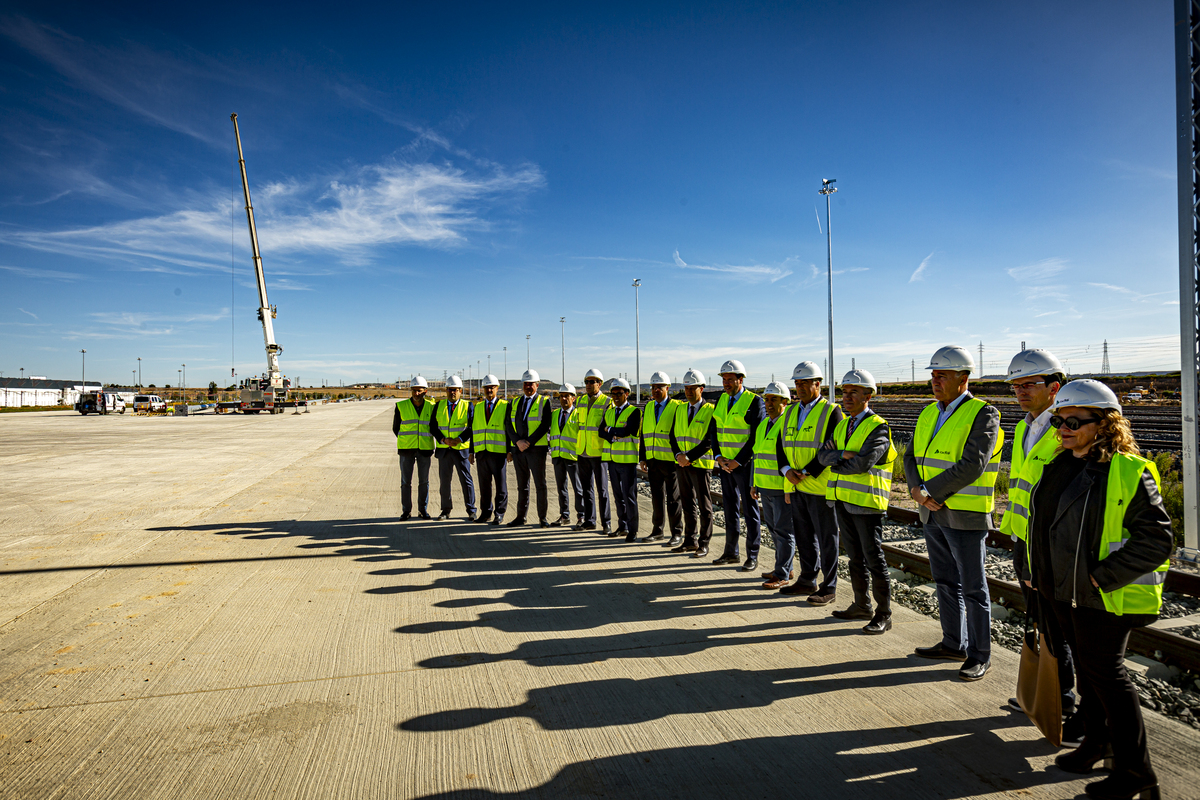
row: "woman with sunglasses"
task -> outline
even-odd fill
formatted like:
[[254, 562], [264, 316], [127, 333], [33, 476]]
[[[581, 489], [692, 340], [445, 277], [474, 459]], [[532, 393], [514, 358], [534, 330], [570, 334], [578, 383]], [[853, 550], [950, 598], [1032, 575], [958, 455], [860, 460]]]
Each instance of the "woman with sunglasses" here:
[[1075, 657], [1085, 730], [1081, 747], [1056, 757], [1056, 764], [1067, 772], [1089, 774], [1098, 763], [1112, 758], [1112, 773], [1103, 780], [1087, 785], [1086, 794], [1094, 798], [1158, 798], [1157, 780], [1150, 762], [1138, 695], [1124, 667], [1124, 655], [1130, 630], [1152, 623], [1158, 615], [1173, 542], [1170, 519], [1162, 504], [1155, 465], [1141, 456], [1115, 393], [1095, 380], [1075, 380], [1060, 388], [1052, 409], [1051, 425], [1057, 430], [1062, 448], [1046, 466], [1032, 493], [1027, 549], [1016, 560], [1023, 580], [1043, 598], [1043, 606], [1057, 617]]

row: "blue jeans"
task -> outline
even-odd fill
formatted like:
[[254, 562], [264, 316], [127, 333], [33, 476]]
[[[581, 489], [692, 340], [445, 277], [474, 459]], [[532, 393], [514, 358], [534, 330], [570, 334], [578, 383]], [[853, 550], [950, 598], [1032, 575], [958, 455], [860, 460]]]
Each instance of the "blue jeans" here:
[[936, 584], [944, 647], [965, 651], [968, 658], [984, 661], [990, 658], [990, 600], [984, 568], [986, 530], [963, 530], [940, 526], [930, 519], [924, 526], [932, 576]]
[[751, 462], [740, 466], [732, 472], [717, 468], [723, 496], [723, 503], [725, 518], [725, 540], [723, 556], [739, 558], [740, 523], [743, 516], [746, 522], [747, 558], [756, 560], [759, 553], [761, 537], [761, 527], [759, 505], [749, 496], [753, 476]]
[[414, 455], [399, 454], [399, 461], [401, 472], [401, 490], [402, 510], [403, 514], [411, 514], [413, 506], [411, 489], [414, 468], [415, 466], [418, 480], [417, 505], [420, 514], [427, 514], [429, 487], [429, 470], [432, 457], [432, 451]]
[[794, 537], [791, 533], [791, 512], [782, 494], [776, 495], [766, 494], [759, 490], [763, 508], [763, 522], [770, 531], [775, 545], [775, 555], [774, 574], [777, 579], [790, 580], [790, 575]]

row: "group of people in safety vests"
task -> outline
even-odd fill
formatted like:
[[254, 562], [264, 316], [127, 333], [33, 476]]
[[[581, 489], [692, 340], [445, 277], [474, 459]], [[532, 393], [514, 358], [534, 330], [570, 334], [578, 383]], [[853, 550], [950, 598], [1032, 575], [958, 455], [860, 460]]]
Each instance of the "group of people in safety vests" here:
[[[869, 407], [877, 382], [867, 370], [853, 369], [842, 378], [840, 405], [821, 395], [823, 375], [817, 363], [804, 360], [792, 371], [793, 387], [772, 381], [760, 396], [744, 387], [746, 368], [734, 359], [720, 366], [722, 391], [715, 403], [704, 400], [705, 376], [694, 368], [683, 375], [683, 400], [670, 398], [672, 380], [662, 371], [651, 375], [651, 398], [641, 408], [631, 402], [628, 382], [587, 371], [582, 395], [568, 382], [554, 390], [555, 403], [539, 393], [539, 374], [526, 370], [520, 397], [500, 398], [496, 376], [484, 376], [480, 401], [463, 400], [461, 379], [450, 377], [445, 401], [428, 400], [425, 378], [411, 382], [411, 398], [397, 402], [393, 419], [401, 470], [402, 521], [412, 519], [412, 470], [418, 473], [417, 514], [428, 520], [428, 473], [432, 457], [440, 465], [440, 520], [450, 518], [452, 473], [457, 472], [469, 522], [503, 525], [508, 510], [507, 465], [515, 468], [518, 494], [511, 528], [527, 525], [532, 482], [536, 491], [537, 524], [665, 545], [669, 552], [696, 559], [707, 557], [714, 531], [710, 475], [719, 477], [725, 524], [724, 548], [712, 563], [756, 571], [764, 522], [774, 539], [774, 564], [761, 574], [763, 588], [826, 607], [837, 599], [839, 549], [847, 554], [853, 602], [830, 612], [835, 619], [863, 621], [863, 634], [882, 635], [892, 627], [891, 586], [881, 540], [895, 472], [902, 469], [910, 497], [919, 507], [938, 603], [943, 638], [915, 655], [961, 663], [958, 678], [976, 682], [990, 670], [990, 601], [985, 572], [985, 540], [991, 525], [1005, 439], [997, 409], [968, 391], [974, 361], [966, 348], [939, 348], [927, 368], [935, 401], [924, 408], [901, 459], [886, 421]], [[1112, 772], [1086, 788], [1092, 798], [1126, 798], [1158, 795], [1137, 693], [1122, 664], [1129, 631], [1157, 619], [1174, 540], [1154, 464], [1141, 456], [1115, 393], [1098, 380], [1067, 381], [1061, 362], [1046, 350], [1031, 349], [1015, 355], [1006, 376], [1024, 413], [1012, 441], [1007, 508], [1000, 529], [1015, 538], [1014, 560], [1029, 610], [1059, 663], [1065, 752], [1055, 759], [1059, 768], [1084, 775], [1102, 765]], [[651, 488], [651, 529], [642, 538], [637, 494], [639, 465]], [[546, 457], [554, 469], [558, 516], [550, 520]]]

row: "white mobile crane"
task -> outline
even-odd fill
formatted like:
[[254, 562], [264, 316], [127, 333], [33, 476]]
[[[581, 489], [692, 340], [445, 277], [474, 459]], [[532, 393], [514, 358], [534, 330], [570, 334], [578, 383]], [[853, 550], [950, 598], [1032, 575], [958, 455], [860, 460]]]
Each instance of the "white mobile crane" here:
[[264, 274], [258, 241], [236, 113], [230, 115], [234, 126], [243, 191], [259, 298], [258, 319], [262, 323], [267, 359], [267, 372], [260, 376], [244, 379], [241, 384], [240, 412], [256, 414], [264, 410], [270, 413], [282, 413], [283, 406], [287, 401], [290, 382], [282, 375], [279, 365], [279, 355], [283, 349], [275, 340], [272, 321], [277, 315], [276, 307], [268, 303]]

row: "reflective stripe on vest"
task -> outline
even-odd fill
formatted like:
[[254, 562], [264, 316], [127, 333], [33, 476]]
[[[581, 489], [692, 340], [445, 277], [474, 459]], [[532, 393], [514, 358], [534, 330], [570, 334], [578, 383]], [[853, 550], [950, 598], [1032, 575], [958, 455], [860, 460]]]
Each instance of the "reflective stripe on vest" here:
[[[871, 466], [865, 473], [850, 475], [830, 472], [826, 495], [827, 499], [840, 501], [884, 512], [887, 510], [892, 480], [892, 470], [897, 454], [892, 443], [889, 428], [888, 437], [888, 450], [882, 465]], [[860, 452], [868, 435], [885, 422], [882, 418], [872, 412], [860, 422], [847, 443], [846, 434], [849, 428], [850, 418], [845, 418], [838, 423], [833, 435], [834, 445], [838, 451]]]
[[[695, 413], [693, 420], [688, 423], [688, 408], [685, 404], [675, 412], [675, 440], [684, 456], [699, 445], [707, 437], [709, 427], [715, 408], [711, 403], [701, 402]], [[700, 458], [691, 462], [691, 466], [701, 469], [711, 470], [716, 466], [715, 458], [710, 451]]]
[[[834, 406], [822, 396], [809, 411], [802, 426], [796, 427], [803, 404], [798, 401], [789, 405], [785, 412], [785, 421], [783, 435], [784, 450], [790, 467], [800, 469], [811, 462], [827, 436], [828, 426]], [[790, 492], [798, 491], [822, 496], [826, 494], [829, 471], [824, 469], [819, 476], [807, 476], [798, 484], [786, 483], [785, 489]]]
[[[452, 417], [449, 412], [449, 401], [440, 401], [437, 405], [437, 424], [444, 437], [448, 439], [460, 436], [466, 430], [470, 412], [470, 404], [460, 399], [456, 402]], [[461, 442], [456, 445], [447, 445], [437, 441], [435, 446], [439, 449], [450, 448], [463, 451], [469, 447], [469, 442]]]
[[566, 426], [560, 430], [561, 407], [551, 411], [551, 424], [548, 438], [551, 458], [561, 458], [572, 461], [577, 461], [579, 442], [579, 422], [582, 416], [575, 405], [567, 413]]
[[1031, 448], [1027, 455], [1024, 450], [1024, 438], [1028, 433], [1027, 423], [1023, 418], [1016, 426], [1012, 450], [1008, 495], [1009, 505], [1003, 517], [1000, 530], [1018, 540], [1025, 541], [1027, 537], [1032, 489], [1040, 479], [1046, 464], [1054, 458], [1059, 446], [1058, 436], [1048, 427], [1042, 437]]
[[577, 401], [576, 406], [579, 410], [581, 415], [579, 426], [581, 440], [578, 452], [580, 456], [596, 458], [602, 457], [604, 453], [608, 448], [608, 443], [598, 436], [599, 427], [610, 404], [608, 396], [599, 392], [595, 398], [591, 398], [585, 395]]
[[[923, 409], [918, 419], [913, 440], [913, 446], [921, 482], [927, 481], [956, 464], [961, 458], [975, 418], [987, 404], [978, 398], [971, 397], [960, 404], [935, 434], [933, 430], [940, 412], [936, 402]], [[982, 475], [970, 485], [951, 495], [943, 504], [953, 510], [988, 513], [994, 509], [994, 487], [997, 479], [1004, 437], [1002, 428], [998, 433], [991, 457]]]
[[397, 402], [396, 407], [400, 414], [401, 419], [397, 439], [397, 450], [424, 450], [432, 452], [435, 448], [430, 425], [434, 410], [434, 403], [426, 399], [419, 413], [411, 399], [406, 399]]
[[475, 452], [489, 452], [502, 454], [507, 452], [507, 440], [504, 424], [508, 401], [499, 399], [495, 401], [490, 423], [487, 419], [486, 409], [487, 405], [487, 400], [476, 402], [472, 427], [472, 441]]
[[777, 457], [777, 447], [784, 424], [782, 415], [775, 420], [765, 419], [758, 426], [755, 435], [753, 466], [753, 486], [764, 489], [783, 490], [785, 481], [781, 473]]
[[[1161, 487], [1160, 478], [1154, 462], [1140, 457], [1118, 453], [1113, 455], [1109, 469], [1103, 524], [1098, 556], [1101, 561], [1122, 548], [1131, 535], [1124, 525], [1124, 515], [1141, 482], [1142, 473], [1148, 468], [1157, 486]], [[1100, 591], [1106, 610], [1116, 615], [1133, 614], [1158, 614], [1161, 608], [1163, 587], [1169, 567], [1169, 558], [1151, 572], [1139, 577], [1129, 584], [1112, 592]]]
[[[530, 399], [530, 407], [526, 417], [527, 431], [531, 433], [539, 427], [549, 404], [547, 398], [536, 394]], [[509, 414], [512, 420], [514, 432], [516, 428], [516, 419], [525, 396], [524, 395], [509, 402]], [[547, 445], [548, 439], [544, 434], [541, 439], [530, 444], [537, 446]]]
[[[636, 434], [631, 436], [616, 437], [602, 456], [603, 460], [618, 463], [637, 463], [639, 459], [639, 438]], [[604, 417], [604, 423], [610, 429], [624, 426], [636, 407], [632, 404], [627, 404], [618, 417], [616, 409], [610, 406], [606, 411]]]
[[729, 395], [723, 392], [715, 405], [714, 416], [717, 421], [717, 438], [720, 454], [729, 459], [734, 459], [751, 438], [751, 430], [745, 418], [747, 411], [757, 396], [748, 390], [743, 390], [743, 394], [731, 409], [729, 405]]
[[648, 460], [674, 461], [674, 456], [670, 443], [670, 433], [675, 421], [675, 415], [684, 404], [679, 401], [668, 399], [665, 403], [662, 414], [656, 421], [654, 417], [655, 404], [653, 400], [646, 404], [642, 414], [641, 433]]

